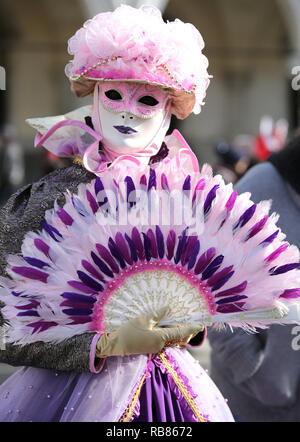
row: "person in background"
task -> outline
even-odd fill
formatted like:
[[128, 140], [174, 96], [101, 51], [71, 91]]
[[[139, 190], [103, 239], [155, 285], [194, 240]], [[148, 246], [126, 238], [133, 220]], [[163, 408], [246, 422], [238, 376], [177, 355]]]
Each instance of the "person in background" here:
[[[240, 330], [232, 331], [228, 328], [222, 331], [211, 329], [207, 333], [212, 348], [211, 357], [211, 376], [214, 381], [228, 401], [229, 406], [237, 420], [246, 421], [283, 422], [300, 421], [300, 326], [288, 326], [272, 325], [271, 327], [256, 334], [250, 334]], [[284, 149], [269, 156], [268, 161], [255, 166], [239, 181], [236, 187], [239, 193], [246, 192], [251, 192], [251, 199], [257, 203], [262, 200], [272, 200], [271, 211], [276, 212], [280, 215], [278, 225], [287, 235], [286, 240], [300, 248], [300, 135], [293, 138]]]
[[215, 152], [217, 159], [213, 167], [214, 173], [217, 174], [221, 174], [223, 178], [226, 183], [231, 183], [235, 184], [246, 172], [258, 162], [253, 156], [250, 152], [244, 151], [238, 146], [234, 143], [230, 144], [225, 141], [220, 141], [215, 148]]

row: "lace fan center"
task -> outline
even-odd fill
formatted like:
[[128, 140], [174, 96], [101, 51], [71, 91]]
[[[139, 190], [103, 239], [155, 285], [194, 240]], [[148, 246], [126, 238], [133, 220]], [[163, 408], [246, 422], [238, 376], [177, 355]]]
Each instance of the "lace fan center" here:
[[108, 282], [103, 292], [99, 293], [99, 298], [94, 308], [93, 317], [90, 328], [99, 332], [110, 331], [119, 327], [125, 322], [138, 316], [143, 316], [169, 305], [171, 309], [170, 318], [175, 325], [185, 322], [187, 318], [196, 315], [205, 321], [216, 312], [216, 307], [212, 293], [206, 283], [197, 277], [194, 273], [179, 265], [172, 264], [168, 261], [157, 260], [140, 262], [122, 270], [114, 279]]

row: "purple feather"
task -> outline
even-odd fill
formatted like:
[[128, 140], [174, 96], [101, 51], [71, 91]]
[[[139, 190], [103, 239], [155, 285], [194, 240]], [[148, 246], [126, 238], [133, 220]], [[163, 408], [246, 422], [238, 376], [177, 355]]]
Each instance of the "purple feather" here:
[[173, 258], [176, 241], [176, 232], [175, 234], [174, 230], [170, 230], [166, 240], [167, 250], [167, 259], [170, 260]]
[[232, 271], [225, 276], [213, 286], [211, 290], [214, 291], [218, 290], [226, 284], [228, 280], [232, 277], [235, 272], [233, 271]]
[[[130, 176], [126, 176], [125, 180], [124, 180], [127, 185], [127, 202], [129, 202], [130, 206], [131, 207], [136, 204], [135, 198], [132, 197], [135, 197], [134, 191], [135, 193], [135, 186], [133, 181], [131, 177]], [[130, 202], [129, 200], [130, 198]]]
[[174, 259], [175, 264], [177, 264], [181, 258], [182, 254], [183, 251], [186, 243], [187, 237], [186, 233], [187, 229], [187, 228], [183, 230], [182, 235], [179, 236], [179, 239], [177, 248]]
[[273, 261], [281, 255], [289, 246], [289, 245], [287, 242], [279, 247], [267, 257], [263, 260], [269, 263]]
[[150, 229], [148, 229], [147, 234], [148, 237], [150, 242], [150, 248], [151, 256], [154, 258], [158, 258], [158, 253], [157, 249], [156, 240], [155, 236], [152, 230]]
[[97, 202], [93, 196], [89, 191], [90, 190], [86, 190], [86, 193], [87, 199], [94, 214], [97, 212], [99, 207]]
[[149, 192], [152, 188], [152, 187], [156, 189], [156, 174], [154, 169], [151, 169], [148, 183], [148, 190]]
[[34, 300], [30, 300], [30, 303], [22, 306], [16, 306], [15, 308], [19, 310], [30, 310], [34, 308], [35, 308], [40, 305], [40, 303]]
[[90, 316], [75, 316], [71, 318], [73, 320], [67, 325], [71, 325], [84, 324], [92, 321], [92, 317]]
[[240, 227], [241, 227], [245, 226], [252, 217], [254, 214], [256, 210], [256, 204], [253, 204], [250, 208], [246, 210], [244, 214], [240, 217], [239, 223]]
[[117, 188], [118, 190], [120, 187], [118, 183], [114, 178], [113, 180], [114, 184]]
[[143, 243], [139, 232], [137, 228], [135, 226], [132, 231], [132, 232], [131, 236], [137, 251], [139, 259], [141, 260], [145, 259], [145, 256]]
[[132, 265], [133, 261], [131, 257], [129, 252], [128, 247], [125, 240], [123, 236], [120, 232], [117, 232], [117, 233], [115, 237], [115, 242], [118, 249], [127, 263], [130, 265]]
[[[16, 297], [17, 297], [21, 296], [22, 297], [21, 295], [24, 293], [23, 291], [21, 292], [12, 291], [11, 294]], [[24, 297], [26, 298], [29, 296], [25, 295]]]
[[190, 259], [192, 251], [198, 239], [198, 237], [196, 236], [189, 236], [187, 239], [186, 244], [183, 251], [181, 258], [181, 264], [184, 266]]
[[68, 285], [69, 285], [73, 288], [84, 293], [89, 294], [97, 294], [97, 291], [89, 287], [81, 282], [77, 281], [67, 281]]
[[32, 334], [34, 334], [38, 332], [42, 332], [47, 330], [50, 328], [59, 325], [55, 322], [51, 322], [41, 321], [40, 321], [32, 323], [26, 325], [31, 328], [32, 326], [33, 330]]
[[253, 237], [262, 230], [269, 218], [267, 214], [250, 229], [246, 238], [245, 241], [247, 241], [251, 238]]
[[232, 265], [228, 267], [227, 267], [216, 273], [208, 279], [207, 284], [211, 287], [216, 285], [214, 284], [216, 284], [225, 277], [232, 271], [233, 267]]
[[32, 266], [39, 268], [39, 269], [43, 269], [45, 267], [49, 267], [49, 264], [45, 263], [45, 262], [35, 258], [29, 257], [23, 257], [23, 258], [26, 262]]
[[163, 190], [170, 191], [167, 178], [165, 174], [163, 173], [161, 176], [161, 186]]
[[144, 233], [142, 233], [144, 240], [144, 244], [145, 256], [147, 261], [150, 261], [151, 257], [151, 244], [148, 236]]
[[211, 277], [220, 267], [224, 259], [224, 257], [223, 255], [219, 255], [210, 263], [206, 269], [202, 274], [202, 280], [205, 280]]
[[126, 176], [124, 180], [124, 181], [127, 185], [127, 197], [130, 193], [130, 192], [135, 190], [135, 186], [133, 181], [131, 177], [130, 176]]
[[21, 312], [17, 314], [18, 317], [31, 316], [36, 317], [40, 317], [40, 316], [36, 310], [29, 310], [27, 311]]
[[299, 298], [300, 296], [300, 288], [296, 288], [292, 289], [288, 289], [283, 292], [280, 296], [282, 298], [288, 299], [292, 299]]
[[243, 295], [238, 295], [231, 297], [227, 297], [223, 299], [216, 301], [216, 304], [220, 305], [225, 304], [233, 303], [237, 301], [239, 301], [243, 299], [247, 299], [247, 296]]
[[103, 286], [96, 281], [84, 272], [80, 271], [77, 271], [78, 276], [81, 281], [86, 285], [94, 290], [98, 292], [103, 291]]
[[119, 267], [115, 260], [114, 259], [111, 254], [104, 246], [100, 244], [96, 244], [96, 248], [99, 255], [111, 268], [114, 273], [119, 273]]
[[232, 211], [233, 208], [237, 198], [238, 194], [237, 190], [233, 191], [227, 202], [225, 206], [228, 212]]
[[201, 273], [209, 264], [212, 260], [216, 253], [216, 249], [214, 248], [210, 248], [202, 254], [198, 260], [198, 261], [195, 267], [194, 271], [196, 275]]
[[132, 239], [125, 233], [125, 238], [129, 246], [132, 260], [135, 262], [139, 261], [138, 260], [137, 250], [135, 245]]
[[236, 294], [241, 293], [246, 290], [247, 286], [247, 281], [244, 281], [244, 282], [236, 286], [215, 294], [215, 298], [227, 296], [230, 296]]
[[73, 308], [69, 309], [63, 309], [62, 312], [67, 315], [70, 316], [88, 316], [92, 314], [93, 312], [93, 310], [84, 308]]
[[267, 246], [267, 245], [271, 244], [278, 235], [280, 230], [279, 229], [271, 235], [260, 243], [259, 245]]
[[147, 184], [147, 180], [146, 175], [142, 175], [142, 177], [140, 179], [140, 185], [142, 186], [146, 186]]
[[113, 274], [109, 267], [105, 264], [103, 260], [101, 259], [92, 251], [91, 254], [92, 259], [96, 265], [101, 271], [102, 272], [106, 275], [112, 278], [113, 276]]
[[58, 213], [57, 214], [61, 220], [65, 225], [70, 226], [72, 225], [74, 221], [72, 217], [62, 208], [59, 208], [56, 213]]
[[239, 312], [243, 311], [243, 306], [246, 304], [243, 302], [237, 302], [239, 303], [231, 304], [227, 304], [221, 305], [217, 307], [217, 312], [220, 313], [224, 314], [231, 313]]
[[271, 276], [282, 274], [293, 270], [299, 267], [299, 263], [291, 263], [289, 264], [288, 264], [277, 267], [272, 268], [269, 272], [270, 272]]
[[59, 242], [59, 239], [56, 237], [62, 238], [64, 238], [63, 237], [58, 230], [49, 224], [45, 221], [44, 220], [41, 224], [43, 229], [49, 234], [49, 236], [57, 242]]
[[104, 186], [102, 182], [101, 178], [97, 177], [95, 181], [95, 183], [94, 187], [96, 196], [97, 196], [99, 192], [104, 191]]
[[122, 255], [119, 249], [111, 237], [110, 237], [108, 242], [108, 246], [112, 255], [119, 263], [121, 267], [121, 268], [125, 268], [126, 266], [125, 260], [124, 260]]
[[188, 264], [188, 270], [192, 269], [194, 267], [198, 254], [200, 250], [200, 242], [198, 239], [195, 244], [191, 253], [190, 258]]
[[50, 253], [50, 247], [42, 240], [37, 238], [34, 240], [34, 244], [37, 249], [43, 253], [46, 257], [50, 258], [49, 251]]
[[165, 249], [164, 240], [163, 234], [159, 226], [156, 226], [156, 238], [158, 254], [160, 259], [163, 259], [165, 253]]
[[218, 230], [218, 231], [222, 228], [226, 221], [227, 217], [225, 216], [221, 222], [219, 227]]
[[216, 194], [219, 187], [219, 185], [215, 185], [209, 192], [206, 198], [204, 205], [204, 215], [206, 215], [209, 211], [211, 208], [213, 202], [216, 197]]
[[49, 276], [49, 274], [36, 269], [25, 267], [12, 267], [12, 271], [26, 278], [28, 278], [34, 280], [38, 280], [44, 283], [47, 283], [47, 280]]
[[205, 181], [204, 179], [200, 179], [195, 187], [192, 199], [192, 203], [193, 205], [195, 201], [197, 196], [201, 190], [202, 191], [205, 187]]
[[77, 197], [76, 196], [72, 196], [72, 202], [74, 207], [81, 216], [88, 216], [89, 214], [81, 200]]
[[95, 268], [91, 263], [86, 260], [82, 260], [81, 263], [85, 270], [87, 271], [93, 276], [102, 282], [105, 283], [105, 279], [104, 278]]
[[65, 292], [60, 295], [64, 298], [73, 302], [85, 303], [89, 304], [93, 304], [97, 301], [96, 300], [94, 297], [90, 296], [88, 296], [72, 292]]
[[241, 228], [245, 226], [252, 217], [254, 214], [256, 210], [256, 204], [254, 204], [244, 212], [239, 219], [239, 220], [235, 225], [233, 228], [233, 231], [235, 231], [239, 228]]
[[185, 180], [183, 186], [182, 190], [185, 191], [190, 191], [191, 187], [191, 177], [192, 176], [188, 175]]
[[[101, 179], [98, 177], [97, 176], [95, 183], [95, 192], [97, 199], [98, 206], [101, 207], [108, 202], [108, 199], [105, 193], [104, 186]], [[100, 200], [101, 197], [101, 202]], [[103, 197], [103, 201], [102, 199]]]

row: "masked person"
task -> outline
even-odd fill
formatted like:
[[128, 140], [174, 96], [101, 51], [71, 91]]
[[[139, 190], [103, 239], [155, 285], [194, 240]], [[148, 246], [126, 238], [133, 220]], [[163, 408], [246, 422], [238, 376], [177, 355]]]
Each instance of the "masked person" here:
[[[123, 177], [143, 179], [141, 171], [148, 173], [151, 167], [161, 168], [175, 177], [189, 168], [197, 168], [198, 164], [195, 156], [177, 131], [166, 137], [172, 113], [182, 120], [193, 111], [198, 114], [210, 79], [207, 73], [207, 60], [202, 53], [203, 41], [198, 31], [191, 25], [179, 21], [164, 23], [158, 10], [151, 7], [136, 9], [124, 5], [111, 13], [99, 14], [83, 26], [69, 42], [69, 52], [75, 57], [65, 69], [73, 90], [78, 97], [93, 95], [93, 106], [87, 106], [64, 116], [28, 120], [37, 131], [35, 146], [42, 145], [57, 156], [74, 158], [75, 164], [70, 167], [57, 170], [39, 181], [22, 189], [13, 196], [1, 212], [1, 270], [5, 275], [8, 254], [19, 254], [24, 236], [30, 231], [38, 231], [41, 221], [48, 237], [59, 244], [59, 226], [44, 220], [46, 210], [54, 207], [64, 225], [73, 223], [62, 207], [67, 189], [73, 202], [83, 217], [88, 215], [74, 194], [97, 178], [95, 186], [100, 190], [105, 177], [113, 177], [116, 187]], [[22, 369], [9, 378], [0, 388], [0, 421], [233, 421], [232, 415], [225, 400], [206, 373], [185, 349], [180, 348], [198, 335], [202, 339], [204, 327], [200, 324], [159, 327], [159, 323], [168, 315], [168, 308], [160, 308], [154, 313], [138, 316], [110, 332], [84, 332], [90, 309], [86, 303], [94, 303], [93, 293], [102, 286], [91, 277], [102, 278], [99, 268], [108, 274], [122, 271], [124, 261], [119, 252], [123, 247], [121, 243], [111, 245], [110, 252], [99, 247], [103, 260], [92, 254], [98, 269], [86, 262], [81, 262], [87, 270], [77, 272], [80, 278], [64, 295], [65, 314], [72, 315], [64, 328], [57, 329], [53, 317], [48, 322], [36, 321], [31, 336], [23, 333], [19, 320], [31, 315], [38, 317], [39, 302], [34, 300], [22, 306], [16, 322], [11, 316], [9, 323], [15, 339], [0, 353], [1, 361], [14, 365], [31, 366]], [[28, 273], [23, 267], [16, 270], [32, 278], [32, 291], [35, 279], [46, 283], [48, 278], [43, 270], [52, 266], [41, 259], [26, 257], [35, 268]], [[45, 241], [34, 238], [33, 247], [38, 255], [53, 259]], [[74, 249], [60, 263], [67, 273], [77, 260]], [[97, 211], [99, 206], [91, 192], [85, 191], [91, 210]], [[136, 242], [128, 240], [132, 254], [141, 252], [137, 238]], [[156, 253], [152, 245], [145, 240], [146, 252]], [[4, 317], [9, 314], [9, 305], [3, 308]], [[133, 259], [123, 250], [127, 262]], [[87, 246], [83, 240], [82, 250]], [[15, 293], [16, 298], [23, 293]]]
[[[1, 388], [0, 416], [2, 420], [87, 421], [233, 421], [225, 400], [209, 377], [184, 347], [206, 325], [230, 323], [247, 329], [272, 323], [300, 322], [298, 266], [300, 255], [296, 247], [283, 242], [283, 234], [274, 233], [276, 216], [269, 216], [269, 202], [254, 204], [247, 193], [240, 196], [205, 164], [200, 171], [196, 157], [178, 131], [166, 136], [171, 114], [184, 119], [192, 112], [199, 113], [209, 80], [201, 35], [193, 26], [179, 21], [164, 23], [158, 10], [152, 7], [132, 8], [123, 5], [112, 13], [100, 14], [85, 24], [69, 42], [69, 51], [74, 57], [65, 70], [78, 97], [93, 94], [93, 104], [62, 116], [27, 121], [38, 130], [35, 146], [42, 145], [57, 156], [72, 157], [78, 165], [54, 173], [17, 193], [4, 208], [1, 244], [3, 264], [8, 277], [1, 278], [2, 316], [8, 324], [5, 335], [6, 342], [13, 346], [3, 353], [11, 360], [16, 347], [20, 345], [28, 365], [43, 366], [49, 370], [25, 369], [8, 380]], [[70, 371], [64, 373], [49, 371], [52, 367]], [[88, 373], [75, 374], [88, 366]]]

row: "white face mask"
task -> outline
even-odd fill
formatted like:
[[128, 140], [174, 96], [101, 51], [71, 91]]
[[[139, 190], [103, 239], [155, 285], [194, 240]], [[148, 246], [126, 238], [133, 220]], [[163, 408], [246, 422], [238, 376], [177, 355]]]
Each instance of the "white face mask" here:
[[105, 150], [112, 157], [127, 154], [141, 153], [147, 150], [149, 155], [157, 153], [160, 148], [170, 124], [170, 102], [168, 93], [158, 87], [146, 84], [125, 82], [107, 82], [98, 84], [99, 90], [97, 110], [93, 117], [99, 120], [94, 122], [95, 128], [100, 131], [103, 138], [102, 142]]

